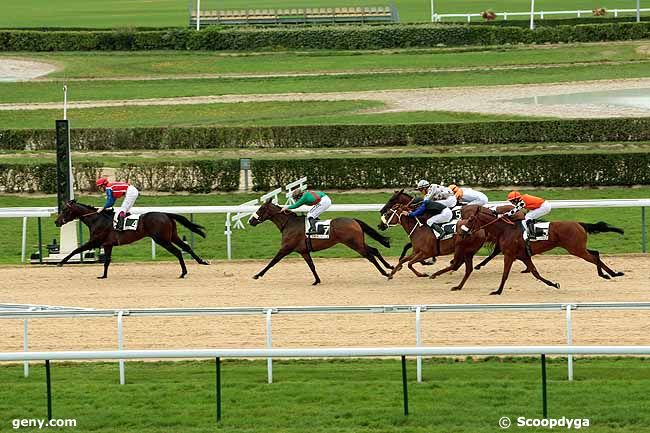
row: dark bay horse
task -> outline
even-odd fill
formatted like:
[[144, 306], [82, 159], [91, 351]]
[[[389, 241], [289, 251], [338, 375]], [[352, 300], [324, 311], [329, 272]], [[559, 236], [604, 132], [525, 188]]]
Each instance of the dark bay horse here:
[[[498, 289], [489, 294], [494, 295], [501, 294], [513, 263], [516, 259], [524, 262], [534, 277], [552, 287], [559, 288], [559, 284], [549, 281], [540, 275], [526, 251], [522, 225], [498, 214], [487, 208], [477, 207], [467, 221], [464, 230], [469, 234], [480, 230], [484, 230], [496, 238], [498, 246], [504, 255], [504, 265], [501, 283]], [[587, 239], [589, 233], [614, 232], [624, 234], [623, 230], [612, 226], [604, 222], [593, 224], [569, 221], [555, 221], [550, 223], [548, 239], [529, 243], [532, 255], [540, 254], [557, 247], [563, 248], [571, 254], [596, 265], [598, 276], [607, 279], [624, 275], [623, 272], [615, 272], [601, 261], [598, 251], [587, 249]]]
[[176, 228], [176, 223], [179, 223], [195, 233], [205, 238], [204, 228], [192, 222], [180, 215], [170, 213], [152, 212], [141, 215], [137, 230], [117, 232], [113, 228], [113, 212], [107, 211], [97, 214], [97, 208], [81, 204], [73, 200], [66, 203], [63, 211], [59, 215], [55, 222], [56, 226], [59, 227], [78, 218], [90, 229], [90, 239], [59, 262], [57, 266], [62, 266], [72, 257], [81, 252], [95, 248], [103, 247], [105, 255], [103, 276], [97, 278], [107, 278], [107, 272], [111, 261], [112, 247], [132, 243], [145, 237], [151, 237], [155, 242], [163, 247], [178, 259], [182, 272], [179, 278], [184, 278], [187, 273], [186, 266], [181, 252], [177, 247], [191, 255], [199, 264], [208, 265], [209, 263], [196, 255], [189, 245], [179, 238]]
[[402, 268], [403, 263], [408, 262], [409, 269], [418, 277], [424, 277], [429, 276], [416, 270], [413, 265], [427, 258], [456, 253], [452, 265], [442, 272], [440, 271], [431, 276], [433, 278], [442, 273], [458, 269], [464, 262], [465, 266], [465, 274], [460, 284], [450, 290], [460, 290], [472, 273], [472, 261], [475, 254], [487, 240], [484, 232], [480, 232], [466, 238], [462, 238], [456, 235], [450, 239], [439, 241], [434, 235], [431, 229], [425, 224], [420, 223], [417, 219], [406, 215], [413, 200], [411, 196], [402, 190], [395, 192], [382, 209], [382, 224], [380, 228], [384, 226], [389, 227], [397, 225], [401, 225], [409, 236], [413, 247], [413, 253], [406, 257], [402, 257], [389, 276], [389, 279]]
[[348, 218], [334, 218], [331, 222], [329, 239], [310, 239], [308, 244], [305, 234], [305, 216], [299, 216], [289, 211], [282, 212], [280, 207], [268, 200], [257, 211], [249, 220], [250, 225], [255, 226], [267, 220], [272, 221], [280, 230], [282, 237], [282, 241], [280, 249], [275, 256], [263, 270], [256, 274], [253, 278], [257, 279], [261, 277], [284, 257], [293, 252], [298, 252], [308, 265], [315, 279], [313, 285], [318, 285], [321, 281], [316, 271], [310, 252], [324, 250], [341, 243], [356, 251], [374, 265], [382, 275], [387, 276], [387, 272], [378, 264], [377, 259], [388, 269], [392, 269], [391, 265], [383, 258], [377, 249], [366, 244], [364, 239], [366, 234], [386, 247], [390, 246], [389, 239], [381, 235], [361, 220]]

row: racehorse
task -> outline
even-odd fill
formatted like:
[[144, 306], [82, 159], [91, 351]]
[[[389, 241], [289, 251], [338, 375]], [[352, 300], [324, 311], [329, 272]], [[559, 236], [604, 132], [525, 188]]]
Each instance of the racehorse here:
[[[462, 239], [457, 236], [441, 241], [436, 238], [431, 229], [416, 218], [405, 215], [414, 199], [402, 190], [395, 192], [382, 209], [382, 224], [379, 228], [401, 225], [410, 237], [414, 252], [407, 257], [401, 257], [399, 262], [388, 277], [389, 279], [402, 268], [403, 263], [408, 262], [409, 269], [418, 277], [425, 277], [429, 275], [417, 271], [413, 265], [427, 258], [450, 254], [454, 252], [456, 256], [452, 264], [445, 272], [449, 270], [456, 270], [465, 262], [465, 274], [460, 284], [450, 289], [460, 291], [472, 272], [472, 261], [475, 254], [486, 241], [485, 232], [477, 233], [468, 238]], [[433, 278], [441, 273], [440, 271], [431, 276]], [[459, 265], [454, 267], [455, 263]]]
[[105, 255], [103, 275], [99, 279], [107, 278], [107, 273], [111, 260], [113, 247], [132, 243], [145, 237], [151, 237], [155, 242], [163, 247], [177, 258], [181, 266], [182, 272], [179, 278], [184, 278], [187, 273], [186, 266], [181, 252], [176, 246], [188, 253], [200, 264], [205, 265], [210, 264], [196, 255], [189, 245], [179, 238], [176, 228], [177, 222], [184, 226], [193, 232], [205, 238], [204, 227], [193, 223], [183, 216], [171, 213], [151, 212], [143, 214], [140, 218], [137, 230], [117, 231], [113, 230], [113, 212], [108, 210], [97, 214], [97, 208], [79, 203], [73, 200], [67, 202], [55, 222], [55, 226], [59, 227], [78, 218], [90, 229], [90, 237], [89, 241], [77, 248], [59, 262], [57, 266], [62, 266], [72, 257], [81, 252], [95, 248], [103, 247]]
[[615, 272], [601, 261], [598, 251], [587, 249], [587, 239], [589, 233], [614, 232], [624, 234], [623, 230], [603, 222], [593, 224], [570, 221], [555, 221], [550, 223], [548, 235], [548, 240], [542, 240], [530, 242], [531, 257], [527, 254], [523, 231], [521, 224], [499, 214], [495, 211], [482, 207], [477, 207], [462, 229], [467, 235], [484, 230], [496, 238], [498, 246], [504, 254], [504, 265], [501, 283], [498, 289], [489, 294], [496, 295], [501, 294], [513, 263], [517, 259], [523, 261], [535, 278], [552, 287], [559, 288], [559, 284], [550, 281], [541, 276], [532, 262], [531, 256], [540, 254], [557, 247], [562, 247], [571, 254], [596, 265], [598, 275], [605, 279], [624, 275], [624, 272]]
[[280, 249], [267, 266], [252, 278], [257, 279], [262, 277], [265, 273], [283, 258], [293, 252], [298, 252], [308, 265], [315, 279], [313, 285], [318, 285], [321, 281], [316, 271], [310, 252], [324, 250], [341, 243], [356, 251], [374, 265], [382, 275], [387, 276], [386, 271], [378, 264], [377, 259], [388, 269], [392, 269], [391, 265], [383, 258], [377, 249], [366, 244], [364, 238], [366, 234], [386, 247], [390, 246], [389, 239], [381, 235], [361, 220], [348, 218], [334, 218], [331, 222], [329, 239], [308, 239], [305, 234], [305, 216], [299, 216], [290, 211], [284, 211], [269, 199], [249, 219], [250, 225], [255, 226], [267, 220], [272, 221], [278, 228], [282, 235], [282, 241]]

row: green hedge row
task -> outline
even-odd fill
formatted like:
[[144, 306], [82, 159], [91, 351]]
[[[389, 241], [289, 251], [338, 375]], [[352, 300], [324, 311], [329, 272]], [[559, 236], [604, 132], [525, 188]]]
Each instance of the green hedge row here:
[[[514, 121], [389, 125], [322, 125], [255, 127], [209, 127], [191, 128], [173, 127], [165, 128], [75, 129], [71, 130], [71, 145], [74, 150], [185, 149], [229, 148], [304, 148], [341, 147], [384, 147], [414, 145], [428, 146], [461, 144], [524, 143], [560, 142], [573, 143], [619, 141], [650, 141], [650, 118], [631, 118], [627, 119], [585, 119]], [[53, 130], [0, 130], [0, 150], [53, 150], [55, 146]]]
[[[239, 186], [239, 160], [197, 160], [184, 162], [157, 162], [136, 165], [124, 164], [117, 168], [115, 178], [130, 181], [140, 189], [148, 191], [157, 191], [166, 192], [185, 191], [197, 193], [207, 193], [213, 191], [227, 191], [236, 190]], [[55, 163], [47, 164], [10, 164], [2, 163], [0, 167], [0, 192], [31, 192], [56, 193], [56, 167]], [[91, 163], [75, 163], [73, 169], [76, 189], [82, 191], [91, 191], [95, 189], [95, 181], [101, 173], [102, 168], [99, 162]]]
[[252, 160], [252, 170], [254, 178], [253, 188], [258, 191], [265, 191], [282, 186], [302, 176], [308, 176], [310, 185], [320, 189], [357, 189], [396, 188], [415, 185], [418, 180], [424, 178], [446, 183], [454, 183], [490, 187], [506, 185], [525, 185], [555, 187], [638, 185], [650, 185], [650, 153], [619, 153], [615, 154], [567, 154], [430, 157], [381, 158], [315, 159], [301, 161], [275, 160]]
[[245, 50], [275, 49], [369, 49], [477, 45], [486, 45], [609, 41], [642, 39], [650, 37], [650, 22], [635, 23], [587, 24], [574, 26], [568, 25], [541, 27], [532, 30], [522, 27], [424, 24], [410, 25], [405, 24], [370, 26], [331, 26], [252, 28], [214, 27], [198, 31], [187, 29], [177, 29], [146, 31], [127, 29], [111, 31], [48, 31], [0, 30], [0, 51], [84, 51], [107, 50]]

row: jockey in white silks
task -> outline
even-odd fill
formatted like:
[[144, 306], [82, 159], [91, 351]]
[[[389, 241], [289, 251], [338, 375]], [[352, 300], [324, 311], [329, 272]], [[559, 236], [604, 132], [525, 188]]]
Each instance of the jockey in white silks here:
[[488, 202], [488, 197], [483, 193], [479, 191], [466, 187], [460, 187], [454, 184], [450, 184], [449, 188], [455, 195], [457, 199], [459, 205], [476, 205], [485, 206]]
[[439, 234], [444, 233], [441, 224], [451, 221], [453, 214], [451, 210], [457, 203], [456, 197], [450, 189], [441, 185], [431, 184], [425, 180], [420, 180], [417, 185], [416, 189], [424, 194], [424, 199], [418, 208], [408, 214], [408, 216], [416, 217], [422, 215], [427, 211], [431, 212], [431, 204], [440, 208], [439, 212], [427, 219], [426, 223], [435, 231]]

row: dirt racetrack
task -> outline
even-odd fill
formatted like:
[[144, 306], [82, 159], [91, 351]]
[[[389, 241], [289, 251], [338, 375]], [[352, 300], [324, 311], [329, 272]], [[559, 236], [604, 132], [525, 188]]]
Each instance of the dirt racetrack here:
[[[547, 287], [526, 274], [518, 274], [523, 266], [515, 265], [503, 296], [488, 296], [500, 280], [502, 259], [498, 258], [485, 268], [475, 273], [462, 292], [450, 292], [449, 288], [461, 278], [460, 272], [436, 279], [418, 279], [405, 269], [391, 282], [382, 277], [363, 259], [315, 259], [323, 284], [311, 287], [312, 278], [303, 259], [288, 259], [279, 264], [260, 280], [250, 278], [267, 263], [260, 261], [215, 262], [210, 266], [189, 265], [189, 279], [178, 281], [179, 267], [172, 263], [112, 264], [109, 280], [95, 280], [101, 271], [98, 265], [75, 265], [62, 267], [1, 267], [0, 303], [41, 304], [101, 308], [262, 306], [434, 304], [439, 303], [500, 303], [650, 301], [650, 258], [640, 255], [603, 257], [614, 269], [624, 271], [626, 276], [609, 281], [598, 278], [594, 266], [573, 257], [551, 256], [535, 258], [541, 274], [563, 285], [559, 290]], [[458, 313], [428, 313], [422, 315], [423, 345], [516, 344], [565, 344], [564, 313], [509, 312]], [[340, 314], [336, 315], [275, 315], [272, 322], [274, 347], [285, 347], [415, 345], [414, 314]], [[126, 318], [124, 328], [126, 349], [151, 348], [265, 347], [265, 318], [261, 316]], [[30, 350], [65, 350], [115, 349], [117, 345], [115, 318], [78, 318], [74, 319], [30, 319]], [[576, 311], [574, 315], [574, 343], [579, 344], [650, 344], [650, 311]], [[0, 351], [22, 350], [23, 320], [5, 319], [0, 327]]]

